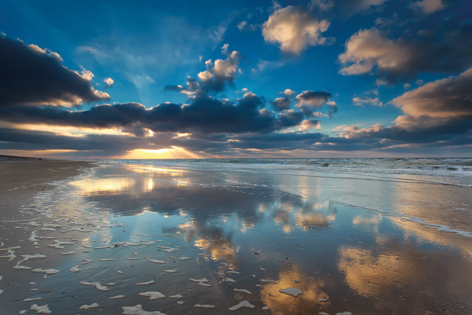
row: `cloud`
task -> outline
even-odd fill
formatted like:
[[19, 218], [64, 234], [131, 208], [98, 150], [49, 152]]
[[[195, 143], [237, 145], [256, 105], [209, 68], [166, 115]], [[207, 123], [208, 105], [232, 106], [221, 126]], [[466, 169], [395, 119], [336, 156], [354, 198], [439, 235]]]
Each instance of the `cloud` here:
[[434, 118], [439, 118], [456, 119], [467, 116], [472, 117], [472, 94], [471, 90], [472, 84], [472, 68], [471, 68], [457, 76], [453, 76], [432, 82], [426, 84], [412, 91], [407, 92], [391, 101], [396, 106], [402, 109], [405, 114], [415, 117], [427, 116]]
[[375, 106], [382, 106], [383, 104], [383, 102], [379, 101], [379, 97], [371, 98], [367, 96], [362, 96], [360, 97], [354, 97], [352, 101], [354, 102], [354, 105], [359, 106], [366, 104], [372, 105]]
[[107, 78], [102, 81], [106, 84], [106, 87], [111, 87], [113, 85], [114, 81], [112, 78]]
[[58, 54], [34, 45], [27, 45], [19, 40], [13, 40], [5, 36], [0, 36], [0, 106], [19, 104], [38, 105], [61, 105], [68, 106], [105, 100], [110, 98], [109, 94], [94, 90], [90, 81], [93, 76], [92, 72], [83, 69], [81, 73], [68, 69], [61, 64], [62, 59]]
[[382, 32], [376, 29], [361, 30], [347, 39], [345, 52], [339, 55], [338, 60], [344, 66], [339, 72], [344, 75], [356, 75], [370, 73], [374, 73], [380, 82], [394, 83], [398, 81], [414, 79], [419, 73], [428, 72], [450, 73], [459, 71], [463, 71], [472, 65], [472, 56], [468, 47], [472, 47], [472, 22], [458, 25], [450, 21], [446, 21], [430, 29], [419, 31], [413, 36], [391, 40]]
[[294, 91], [290, 89], [286, 89], [283, 93], [285, 95], [289, 97], [294, 95], [295, 93]]
[[95, 128], [146, 128], [156, 132], [177, 132], [222, 133], [240, 133], [249, 132], [266, 133], [281, 130], [298, 125], [302, 121], [303, 115], [298, 112], [289, 112], [279, 114], [263, 109], [264, 99], [248, 92], [235, 103], [212, 98], [204, 94], [194, 97], [190, 104], [181, 105], [166, 103], [147, 109], [143, 105], [136, 103], [130, 103], [110, 105], [97, 105], [88, 110], [80, 111], [72, 111], [57, 107], [53, 107], [7, 106], [0, 108], [0, 120], [17, 123], [26, 123]]
[[410, 3], [410, 7], [416, 10], [420, 10], [421, 11], [425, 14], [430, 14], [443, 9], [444, 5], [441, 0], [424, 0], [422, 1], [415, 2], [411, 4]]
[[267, 69], [273, 69], [281, 67], [285, 63], [278, 61], [270, 61], [259, 59], [256, 67], [251, 70], [252, 73], [262, 72], [266, 70]]
[[273, 102], [272, 100], [272, 104], [275, 110], [278, 111], [286, 110], [290, 108], [291, 101], [290, 98], [286, 97], [282, 97], [284, 98], [276, 98]]
[[275, 10], [266, 22], [264, 22], [262, 31], [265, 41], [280, 44], [281, 51], [293, 53], [299, 55], [301, 51], [306, 49], [308, 46], [312, 46], [329, 44], [332, 40], [325, 38], [321, 34], [329, 29], [330, 22], [326, 20], [320, 20], [315, 17], [307, 10], [300, 6], [289, 6], [285, 8], [279, 8]]
[[238, 24], [237, 23], [237, 27], [241, 32], [256, 31], [258, 29], [258, 25], [248, 24], [247, 21], [243, 21]]
[[318, 120], [304, 120], [300, 125], [299, 131], [304, 131], [312, 129], [321, 129], [321, 122]]
[[189, 95], [200, 89], [206, 92], [221, 92], [225, 90], [226, 85], [234, 86], [235, 75], [239, 69], [239, 62], [242, 57], [239, 51], [228, 51], [228, 44], [224, 44], [222, 48], [222, 53], [228, 57], [224, 60], [222, 59], [218, 59], [213, 62], [211, 59], [206, 61], [205, 64], [207, 70], [198, 73], [199, 83], [195, 79], [189, 78], [187, 81], [187, 88], [175, 86], [166, 86], [164, 90], [170, 90], [179, 91], [182, 93]]
[[416, 143], [441, 146], [472, 144], [472, 100], [470, 90], [472, 83], [472, 68], [456, 76], [454, 76], [428, 83], [414, 90], [405, 93], [390, 102], [400, 108], [405, 114], [398, 117], [393, 121], [393, 126], [385, 127], [381, 124], [377, 124], [364, 128], [359, 128], [359, 125], [337, 127], [334, 131], [339, 132], [341, 137], [348, 139], [376, 139], [385, 146], [390, 145], [394, 146]]
[[320, 92], [316, 91], [303, 91], [302, 93], [296, 96], [296, 100], [301, 104], [314, 108], [320, 108], [329, 101], [329, 98], [333, 96], [329, 93], [325, 91]]
[[390, 0], [313, 0], [310, 6], [316, 10], [327, 11], [335, 11], [340, 13], [344, 15], [350, 16], [383, 4]]

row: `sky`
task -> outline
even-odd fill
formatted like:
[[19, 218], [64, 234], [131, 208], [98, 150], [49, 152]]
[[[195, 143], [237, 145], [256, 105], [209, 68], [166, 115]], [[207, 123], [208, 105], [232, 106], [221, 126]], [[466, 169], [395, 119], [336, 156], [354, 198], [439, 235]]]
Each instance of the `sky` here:
[[472, 0], [397, 0], [223, 1], [36, 1], [5, 0], [0, 11], [0, 154], [11, 155], [68, 158], [310, 158], [337, 157], [472, 157]]

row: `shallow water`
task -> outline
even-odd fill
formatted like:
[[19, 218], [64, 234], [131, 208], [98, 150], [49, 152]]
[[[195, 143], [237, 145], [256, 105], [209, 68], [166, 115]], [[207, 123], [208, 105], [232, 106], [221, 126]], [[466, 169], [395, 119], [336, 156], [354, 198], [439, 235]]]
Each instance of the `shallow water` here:
[[[57, 189], [38, 195], [34, 204], [21, 208], [25, 222], [2, 222], [13, 234], [0, 248], [21, 246], [11, 250], [16, 257], [1, 258], [0, 305], [4, 314], [15, 314], [36, 304], [40, 306], [47, 304], [53, 314], [80, 314], [85, 313], [122, 314], [122, 307], [141, 304], [143, 310], [169, 313], [219, 314], [232, 313], [228, 308], [246, 300], [255, 308], [242, 308], [234, 312], [245, 314], [407, 314], [472, 314], [470, 285], [472, 281], [471, 188], [466, 185], [444, 185], [414, 174], [381, 176], [344, 174], [298, 170], [287, 173], [273, 168], [248, 171], [232, 168], [167, 167], [141, 164], [103, 165], [69, 183], [59, 183]], [[47, 257], [27, 260], [19, 264], [33, 269], [12, 269], [25, 255], [42, 254]], [[45, 273], [32, 273], [34, 268], [62, 270], [43, 279]], [[296, 297], [279, 292], [288, 288], [296, 288], [304, 292]], [[150, 300], [145, 292], [159, 292], [166, 297]], [[79, 310], [81, 306], [97, 303], [99, 308]], [[195, 308], [196, 305], [214, 305], [215, 309]], [[26, 298], [38, 298], [42, 300], [22, 302]], [[168, 298], [179, 293], [183, 297], [176, 299]], [[198, 283], [189, 278], [209, 280]], [[68, 271], [78, 265], [79, 272]], [[120, 294], [124, 298], [108, 300]], [[85, 258], [94, 260], [83, 265]], [[56, 244], [65, 248], [47, 247]], [[61, 244], [54, 240], [73, 244]]]

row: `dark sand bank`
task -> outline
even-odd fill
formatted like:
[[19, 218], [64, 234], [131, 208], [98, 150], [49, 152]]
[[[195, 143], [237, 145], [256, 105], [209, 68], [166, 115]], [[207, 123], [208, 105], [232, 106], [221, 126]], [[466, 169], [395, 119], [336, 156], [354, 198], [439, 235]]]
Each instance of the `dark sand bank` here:
[[0, 155], [0, 161], [41, 161], [45, 160], [44, 158], [32, 157], [13, 156], [7, 155]]

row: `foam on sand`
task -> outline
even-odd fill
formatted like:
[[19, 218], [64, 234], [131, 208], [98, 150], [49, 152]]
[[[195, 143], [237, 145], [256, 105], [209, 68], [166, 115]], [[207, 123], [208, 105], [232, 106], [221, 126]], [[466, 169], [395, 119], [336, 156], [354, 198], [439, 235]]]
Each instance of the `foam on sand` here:
[[30, 310], [35, 311], [36, 311], [37, 314], [50, 314], [52, 313], [48, 307], [48, 304], [41, 306], [36, 305], [38, 304], [33, 304], [30, 308]]
[[248, 291], [250, 290], [242, 289], [238, 289], [234, 288], [236, 289], [232, 289], [237, 292], [241, 292], [249, 294], [251, 294], [252, 296], [252, 292]]
[[100, 306], [96, 303], [94, 303], [90, 305], [83, 305], [78, 309], [82, 310], [86, 310], [94, 308], [98, 308]]
[[231, 311], [235, 311], [239, 309], [244, 307], [253, 309], [255, 306], [251, 304], [246, 300], [241, 302], [240, 303], [229, 308], [227, 308]]
[[299, 289], [290, 287], [291, 288], [281, 289], [280, 288], [279, 292], [284, 293], [288, 295], [291, 295], [295, 297], [298, 297], [298, 295], [302, 295], [303, 293], [303, 291]]
[[88, 282], [81, 282], [79, 283], [85, 286], [92, 286], [96, 288], [97, 290], [102, 291], [109, 291], [109, 289], [105, 286], [104, 286], [97, 282], [90, 283]]
[[34, 269], [31, 271], [37, 273], [41, 273], [41, 272], [46, 274], [47, 275], [57, 274], [58, 273], [62, 271], [60, 270], [50, 268], [52, 269], [44, 269], [44, 270], [41, 268], [37, 268], [39, 269]]
[[139, 293], [139, 296], [149, 297], [150, 300], [164, 299], [165, 297], [165, 295], [159, 292], [155, 291], [156, 292], [150, 291], [149, 292]]
[[174, 259], [183, 261], [187, 260], [191, 260], [193, 258], [187, 257], [179, 257], [169, 256]]
[[239, 276], [240, 272], [231, 270], [230, 270], [225, 273], [230, 274], [238, 274]]
[[122, 315], [167, 315], [158, 311], [146, 311], [142, 309], [142, 305], [139, 304], [135, 306], [123, 306], [122, 308], [123, 312]]
[[24, 258], [16, 263], [18, 264], [12, 267], [15, 269], [32, 269], [32, 267], [25, 266], [19, 265], [22, 263], [30, 259], [42, 259], [46, 257], [46, 255], [36, 254], [32, 255], [22, 255], [20, 256]]
[[209, 280], [205, 278], [199, 279], [190, 278], [189, 280], [194, 282], [201, 283], [205, 283], [209, 282]]
[[197, 279], [191, 278], [189, 280], [197, 283], [198, 285], [206, 287], [212, 287], [210, 286], [212, 285], [208, 284], [209, 280], [205, 278], [201, 279]]
[[198, 304], [195, 304], [194, 307], [196, 308], [200, 308], [213, 309], [217, 306], [214, 305], [210, 305], [206, 304], [202, 305]]
[[227, 282], [235, 283], [237, 281], [231, 278], [228, 277], [226, 278], [222, 281]]
[[145, 285], [149, 285], [154, 283], [154, 280], [151, 280], [147, 282], [137, 283], [135, 284], [139, 286]]

